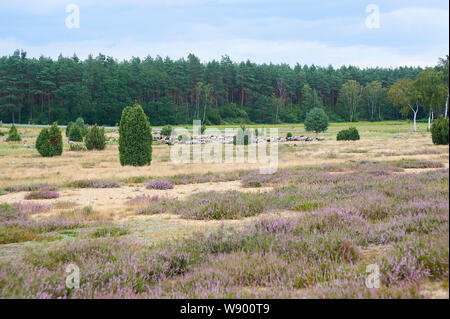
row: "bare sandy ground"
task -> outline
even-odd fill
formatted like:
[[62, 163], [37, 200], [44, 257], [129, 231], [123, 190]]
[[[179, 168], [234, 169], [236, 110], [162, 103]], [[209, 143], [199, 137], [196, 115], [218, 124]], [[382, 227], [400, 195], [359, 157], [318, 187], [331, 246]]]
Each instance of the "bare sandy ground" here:
[[[90, 206], [95, 210], [100, 212], [113, 214], [115, 220], [127, 209], [125, 202], [130, 199], [143, 195], [164, 197], [182, 200], [195, 193], [212, 191], [223, 192], [234, 190], [244, 192], [270, 191], [273, 187], [247, 188], [241, 187], [241, 183], [238, 179], [237, 181], [176, 185], [173, 189], [163, 190], [146, 189], [144, 185], [138, 186], [123, 186], [119, 188], [111, 188], [101, 189], [103, 188], [64, 189], [59, 191], [60, 197], [56, 199], [36, 200], [32, 202], [37, 202], [51, 204], [55, 204], [59, 202], [73, 202], [81, 207], [86, 206]], [[24, 198], [28, 192], [17, 192], [4, 195], [0, 198], [0, 202], [7, 203], [27, 202]]]

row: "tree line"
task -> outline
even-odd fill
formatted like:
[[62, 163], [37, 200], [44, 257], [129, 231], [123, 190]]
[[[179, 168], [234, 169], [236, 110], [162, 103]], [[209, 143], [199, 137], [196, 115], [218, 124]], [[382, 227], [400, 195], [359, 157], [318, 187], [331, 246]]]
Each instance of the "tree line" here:
[[[208, 124], [271, 123], [296, 123], [303, 122], [307, 113], [314, 107], [323, 108], [331, 121], [386, 120], [405, 118], [411, 110], [419, 118], [428, 117], [433, 109], [433, 117], [441, 113], [441, 96], [426, 99], [419, 93], [417, 113], [402, 102], [389, 96], [389, 88], [400, 80], [416, 81], [417, 77], [426, 70], [418, 67], [377, 68], [360, 68], [353, 66], [343, 66], [339, 68], [297, 64], [293, 67], [287, 64], [257, 64], [250, 61], [235, 63], [227, 56], [205, 63], [193, 54], [177, 60], [159, 57], [133, 58], [121, 61], [101, 54], [94, 58], [91, 54], [86, 60], [81, 60], [75, 55], [71, 57], [59, 56], [56, 60], [46, 57], [28, 58], [26, 52], [17, 50], [12, 55], [0, 57], [0, 121], [16, 123], [49, 124], [56, 120], [63, 125], [81, 116], [87, 123], [105, 125], [118, 125], [124, 107], [139, 103], [153, 125], [180, 124], [192, 123], [192, 119], [199, 119]], [[436, 68], [432, 68], [434, 85], [445, 81], [445, 72], [443, 64], [447, 60], [447, 89], [448, 85], [448, 55]]]

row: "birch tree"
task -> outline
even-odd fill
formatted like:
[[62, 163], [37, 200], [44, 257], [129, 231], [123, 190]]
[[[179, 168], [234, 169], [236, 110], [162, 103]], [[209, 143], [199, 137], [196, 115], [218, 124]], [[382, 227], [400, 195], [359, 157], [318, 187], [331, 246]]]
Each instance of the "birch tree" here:
[[414, 81], [410, 79], [403, 79], [398, 81], [389, 88], [388, 93], [388, 97], [391, 103], [395, 106], [400, 107], [400, 111], [403, 115], [407, 116], [409, 114], [409, 110], [413, 112], [414, 131], [418, 130], [417, 129], [416, 122], [417, 114], [419, 110], [419, 97], [418, 93], [415, 89]]

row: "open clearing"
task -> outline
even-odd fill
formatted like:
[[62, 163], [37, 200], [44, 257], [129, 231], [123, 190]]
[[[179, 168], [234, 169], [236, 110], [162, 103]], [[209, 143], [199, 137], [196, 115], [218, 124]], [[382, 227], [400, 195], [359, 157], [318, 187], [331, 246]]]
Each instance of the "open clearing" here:
[[[408, 132], [409, 125], [396, 122], [392, 125], [358, 124], [362, 140], [349, 142], [336, 142], [336, 132], [323, 133], [324, 141], [279, 143], [279, 170], [271, 177], [261, 177], [253, 172], [259, 167], [253, 164], [175, 164], [170, 161], [170, 146], [154, 144], [152, 165], [147, 167], [120, 167], [117, 144], [108, 144], [105, 151], [76, 152], [65, 149], [61, 157], [42, 158], [32, 146], [39, 130], [32, 128], [19, 128], [24, 141], [17, 144], [5, 142], [6, 136], [0, 136], [0, 227], [0, 297], [66, 297], [77, 298], [110, 297], [165, 298], [200, 297], [375, 298], [448, 298], [448, 183], [449, 147], [433, 145], [428, 132]], [[64, 285], [65, 267], [71, 263], [78, 264], [81, 272], [81, 288], [68, 290]], [[376, 264], [380, 267], [382, 287], [370, 290], [364, 285], [367, 264]], [[24, 199], [32, 192], [51, 185], [60, 197], [49, 199]], [[163, 178], [175, 186], [171, 189], [146, 189], [146, 182]], [[87, 180], [116, 186], [109, 188], [80, 187], [78, 182]], [[279, 129], [296, 131], [303, 128], [283, 125]], [[346, 124], [336, 124], [329, 127], [332, 131]]]

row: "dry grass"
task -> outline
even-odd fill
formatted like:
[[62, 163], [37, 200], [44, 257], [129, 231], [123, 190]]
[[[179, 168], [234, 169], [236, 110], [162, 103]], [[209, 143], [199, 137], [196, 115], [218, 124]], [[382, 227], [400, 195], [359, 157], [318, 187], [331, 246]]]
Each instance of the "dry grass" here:
[[[163, 177], [186, 173], [203, 174], [209, 172], [226, 172], [247, 169], [255, 169], [259, 168], [257, 164], [240, 163], [201, 164], [175, 164], [170, 162], [170, 148], [166, 145], [154, 145], [152, 165], [145, 167], [122, 167], [118, 161], [118, 145], [107, 145], [106, 151], [74, 152], [65, 151], [61, 157], [42, 159], [35, 149], [25, 148], [22, 144], [13, 146], [1, 143], [0, 170], [0, 187], [36, 182], [63, 185], [79, 179], [123, 179], [140, 176], [153, 177]], [[388, 135], [381, 137], [362, 137], [361, 141], [343, 142], [337, 142], [333, 134], [328, 133], [325, 141], [297, 142], [280, 145], [279, 152], [279, 168], [303, 165], [319, 165], [327, 163], [339, 163], [351, 160], [374, 158], [379, 161], [401, 159], [405, 157], [410, 158], [432, 160], [448, 162], [442, 155], [448, 155], [448, 146], [432, 146], [430, 135], [421, 133], [408, 134], [408, 138], [398, 139]], [[33, 140], [40, 130], [34, 129], [26, 129], [28, 140]]]

